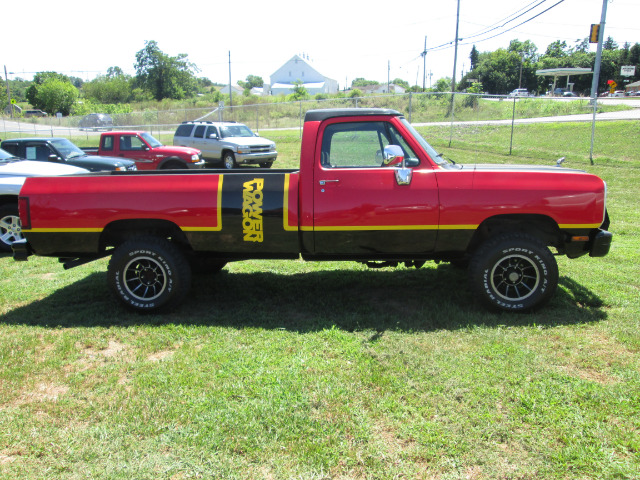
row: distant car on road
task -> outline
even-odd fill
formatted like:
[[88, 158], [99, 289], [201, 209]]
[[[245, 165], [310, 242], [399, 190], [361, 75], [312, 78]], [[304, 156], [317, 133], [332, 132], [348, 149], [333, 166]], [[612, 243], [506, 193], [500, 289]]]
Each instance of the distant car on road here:
[[79, 125], [79, 129], [87, 129], [98, 130], [102, 129], [111, 130], [113, 127], [113, 120], [111, 116], [107, 114], [95, 113], [86, 115], [80, 120]]
[[618, 90], [609, 96], [614, 97], [623, 97], [625, 96], [625, 92], [621, 90]]
[[513, 90], [508, 96], [509, 98], [522, 97], [532, 97], [533, 95], [529, 93], [527, 89], [521, 88], [520, 88]]
[[577, 96], [574, 92], [568, 91], [564, 91], [562, 95], [564, 97], [577, 97]]
[[34, 117], [45, 117], [49, 115], [45, 112], [39, 109], [31, 109], [29, 110], [25, 110], [24, 112], [24, 116], [25, 118]]

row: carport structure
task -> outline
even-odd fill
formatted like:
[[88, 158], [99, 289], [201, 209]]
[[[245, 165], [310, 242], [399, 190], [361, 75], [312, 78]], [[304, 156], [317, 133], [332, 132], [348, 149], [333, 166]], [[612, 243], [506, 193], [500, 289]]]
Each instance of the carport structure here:
[[576, 75], [591, 74], [594, 72], [589, 68], [570, 68], [557, 68], [536, 70], [536, 75], [541, 76], [553, 76], [553, 86], [551, 91], [552, 95], [555, 91], [558, 77], [567, 75], [567, 87], [571, 91], [573, 91], [573, 84], [570, 83], [570, 75]]

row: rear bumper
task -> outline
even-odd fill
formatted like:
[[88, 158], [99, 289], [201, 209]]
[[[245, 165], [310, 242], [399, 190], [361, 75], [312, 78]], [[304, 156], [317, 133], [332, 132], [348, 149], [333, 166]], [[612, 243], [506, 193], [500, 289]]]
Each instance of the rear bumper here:
[[608, 254], [611, 244], [613, 234], [605, 230], [600, 230], [595, 236], [590, 248], [589, 255], [592, 257], [602, 257]]
[[15, 261], [27, 261], [29, 256], [33, 254], [31, 247], [25, 238], [12, 243], [13, 257]]

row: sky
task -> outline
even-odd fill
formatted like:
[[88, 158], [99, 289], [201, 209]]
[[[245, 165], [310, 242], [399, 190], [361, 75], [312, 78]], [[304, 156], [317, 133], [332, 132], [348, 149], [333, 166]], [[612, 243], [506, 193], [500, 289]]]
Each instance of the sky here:
[[[438, 78], [453, 76], [457, 0], [412, 0], [377, 2], [322, 0], [298, 2], [277, 0], [158, 2], [111, 0], [107, 2], [91, 2], [71, 0], [30, 0], [26, 3], [12, 2], [3, 8], [3, 37], [0, 58], [11, 78], [31, 79], [37, 71], [54, 71], [88, 80], [105, 74], [109, 67], [118, 66], [126, 73], [135, 75], [135, 54], [145, 46], [145, 41], [155, 40], [163, 53], [173, 56], [183, 53], [200, 69], [195, 75], [228, 85], [230, 69], [232, 84], [251, 75], [261, 76], [264, 81], [294, 55], [304, 55], [317, 70], [338, 82], [340, 89], [359, 77], [381, 82], [401, 78], [412, 84], [423, 84], [423, 50], [427, 48], [425, 86], [433, 85]], [[570, 47], [588, 36], [590, 25], [600, 22], [604, 0], [460, 0], [459, 41], [456, 70], [457, 80], [470, 68], [469, 54], [474, 44], [480, 52], [506, 48], [513, 39], [533, 41], [541, 54], [552, 41], [565, 40]], [[610, 36], [619, 44], [640, 42], [640, 0], [607, 0], [605, 38]]]

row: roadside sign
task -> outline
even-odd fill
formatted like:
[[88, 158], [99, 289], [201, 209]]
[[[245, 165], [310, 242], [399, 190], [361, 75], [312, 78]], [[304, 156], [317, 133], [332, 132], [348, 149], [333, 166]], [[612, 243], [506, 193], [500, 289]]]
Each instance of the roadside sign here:
[[621, 76], [635, 76], [635, 71], [636, 67], [634, 66], [621, 66]]

